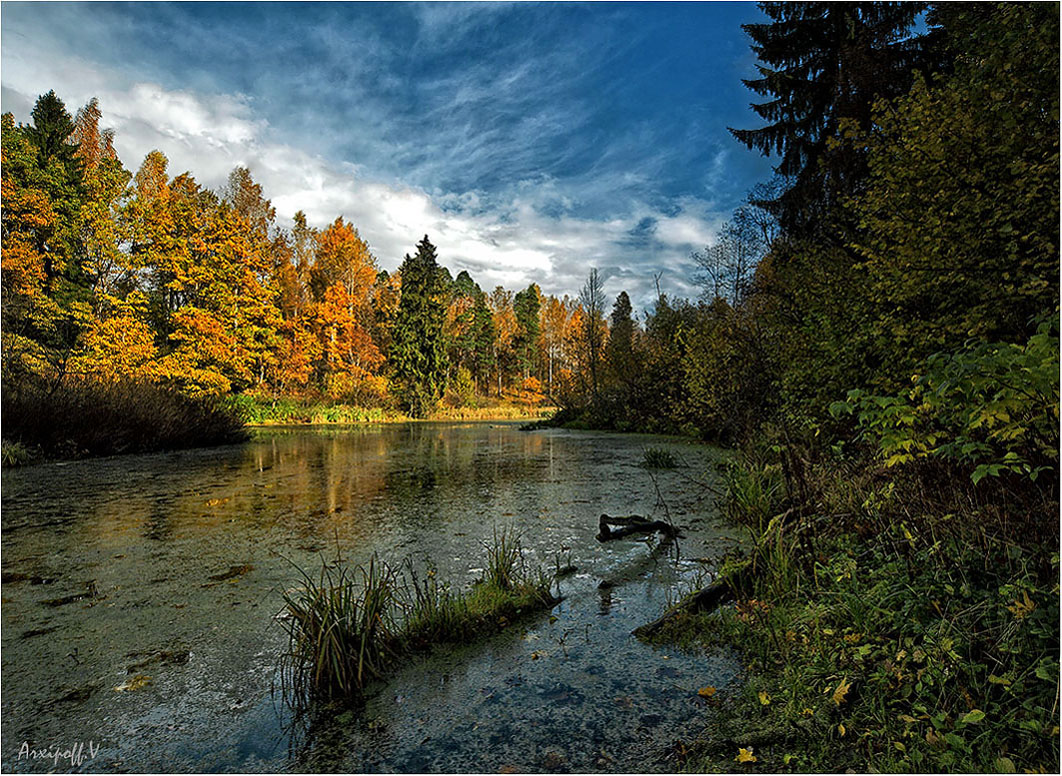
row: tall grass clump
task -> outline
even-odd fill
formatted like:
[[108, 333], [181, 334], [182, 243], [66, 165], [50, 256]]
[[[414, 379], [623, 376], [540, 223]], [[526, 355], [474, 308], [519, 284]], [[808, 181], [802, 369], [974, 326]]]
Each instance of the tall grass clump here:
[[663, 448], [655, 447], [646, 447], [643, 452], [643, 467], [651, 469], [675, 469], [678, 465], [677, 459], [671, 452]]
[[157, 385], [135, 381], [109, 382], [90, 379], [66, 380], [57, 386], [25, 377], [16, 384], [5, 384], [1, 401], [4, 420], [4, 437], [10, 442], [40, 449], [43, 457], [76, 457], [153, 451], [230, 443], [245, 438], [241, 422], [235, 414], [210, 398], [193, 398]]
[[367, 565], [350, 568], [324, 565], [317, 575], [301, 572], [300, 585], [284, 594], [284, 615], [279, 619], [290, 637], [284, 673], [289, 698], [298, 704], [311, 700], [357, 700], [369, 683], [382, 678], [405, 659], [439, 644], [462, 643], [474, 637], [499, 631], [518, 618], [556, 604], [547, 574], [530, 572], [524, 563], [518, 536], [511, 530], [495, 533], [493, 542], [486, 545], [487, 561], [484, 577], [466, 590], [456, 590], [439, 580], [433, 567], [421, 572], [410, 559], [395, 566], [373, 557]]

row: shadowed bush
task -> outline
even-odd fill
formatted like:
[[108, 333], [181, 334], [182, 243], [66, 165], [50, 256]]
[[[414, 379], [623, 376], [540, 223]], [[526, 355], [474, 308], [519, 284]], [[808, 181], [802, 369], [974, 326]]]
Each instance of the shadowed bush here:
[[2, 399], [5, 439], [28, 448], [39, 448], [45, 457], [75, 457], [143, 452], [230, 443], [244, 438], [241, 423], [235, 414], [209, 399], [189, 397], [154, 385], [134, 382], [109, 383], [92, 380], [69, 381], [53, 388], [42, 381], [24, 380], [15, 385], [4, 385]]

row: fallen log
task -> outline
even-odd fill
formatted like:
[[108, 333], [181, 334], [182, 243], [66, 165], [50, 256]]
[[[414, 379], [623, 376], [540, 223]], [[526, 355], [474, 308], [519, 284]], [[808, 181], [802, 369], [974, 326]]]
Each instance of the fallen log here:
[[[604, 542], [619, 539], [634, 534], [643, 534], [659, 532], [670, 538], [680, 537], [679, 529], [675, 526], [662, 520], [649, 521], [639, 516], [619, 517], [611, 517], [606, 514], [601, 514], [599, 522], [599, 532], [596, 538], [600, 542]], [[615, 529], [611, 526], [620, 526]]]
[[687, 596], [654, 621], [638, 627], [631, 633], [640, 639], [652, 636], [672, 620], [685, 614], [708, 611], [736, 598], [736, 590], [744, 585], [752, 573], [752, 567], [750, 563], [727, 577], [718, 579], [710, 585]]

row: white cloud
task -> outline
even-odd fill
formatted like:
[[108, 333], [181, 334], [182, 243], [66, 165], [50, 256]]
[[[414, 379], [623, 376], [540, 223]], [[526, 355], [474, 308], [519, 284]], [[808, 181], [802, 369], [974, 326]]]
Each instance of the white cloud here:
[[[485, 290], [499, 284], [515, 289], [536, 281], [546, 293], [577, 295], [591, 266], [607, 277], [606, 290], [610, 295], [626, 289], [636, 303], [647, 304], [655, 295], [653, 276], [664, 269], [672, 272], [663, 279], [664, 289], [686, 295], [690, 289], [682, 276], [689, 252], [710, 242], [721, 218], [702, 200], [685, 198], [676, 203], [678, 211], [666, 213], [640, 202], [617, 202], [613, 214], [599, 219], [572, 215], [572, 203], [580, 198], [579, 186], [548, 178], [513, 182], [508, 192], [485, 198], [476, 192], [429, 192], [394, 180], [369, 180], [354, 165], [339, 163], [275, 140], [269, 124], [255, 115], [250, 101], [238, 95], [169, 90], [152, 83], [121, 84], [121, 79], [103, 75], [85, 63], [60, 68], [67, 74], [60, 80], [56, 69], [34, 70], [4, 61], [4, 101], [16, 109], [31, 105], [42, 82], [60, 83], [71, 112], [93, 96], [99, 96], [103, 125], [117, 130], [116, 147], [125, 165], [135, 171], [146, 154], [156, 147], [169, 157], [171, 176], [189, 170], [201, 184], [217, 190], [235, 165], [246, 165], [273, 201], [281, 221], [289, 224], [296, 209], [305, 211], [311, 224], [323, 226], [341, 215], [357, 227], [385, 269], [394, 269], [425, 233], [437, 247], [441, 261], [455, 274], [466, 269]], [[631, 246], [630, 234], [647, 217], [656, 224], [640, 245]], [[595, 193], [612, 184], [594, 180]]]

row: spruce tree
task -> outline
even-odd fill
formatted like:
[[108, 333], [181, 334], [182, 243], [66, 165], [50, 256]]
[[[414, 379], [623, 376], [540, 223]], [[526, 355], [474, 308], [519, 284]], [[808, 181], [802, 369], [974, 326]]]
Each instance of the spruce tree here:
[[873, 103], [880, 97], [892, 98], [906, 93], [912, 84], [914, 68], [925, 64], [925, 38], [909, 34], [912, 26], [927, 4], [890, 2], [829, 3], [821, 2], [762, 2], [759, 7], [772, 20], [768, 23], [743, 25], [758, 59], [759, 78], [743, 80], [747, 87], [768, 100], [751, 106], [768, 125], [755, 129], [730, 129], [734, 136], [751, 149], [781, 156], [776, 172], [788, 180], [790, 186], [772, 205], [787, 233], [807, 233], [840, 199], [855, 192], [866, 176], [865, 155], [850, 144], [830, 144], [831, 138], [839, 138], [843, 120], [854, 121], [861, 130], [869, 129]]
[[405, 409], [412, 417], [424, 417], [434, 408], [444, 390], [447, 364], [443, 327], [445, 323], [447, 282], [437, 261], [435, 248], [425, 234], [414, 256], [406, 255], [400, 268], [401, 280], [401, 294], [392, 337], [391, 358], [394, 374]]
[[488, 381], [494, 365], [494, 348], [495, 329], [492, 312], [487, 302], [487, 294], [481, 291], [476, 295], [473, 310], [473, 321], [471, 329], [473, 338], [472, 347], [471, 369], [476, 381], [477, 389]]
[[515, 295], [513, 308], [518, 326], [514, 341], [514, 349], [518, 364], [525, 379], [529, 376], [537, 360], [538, 352], [537, 345], [540, 329], [539, 321], [540, 301], [540, 294], [537, 285], [532, 283], [528, 288]]

